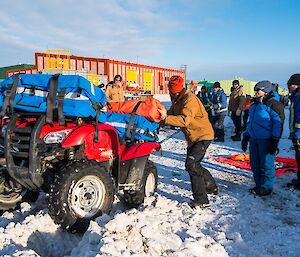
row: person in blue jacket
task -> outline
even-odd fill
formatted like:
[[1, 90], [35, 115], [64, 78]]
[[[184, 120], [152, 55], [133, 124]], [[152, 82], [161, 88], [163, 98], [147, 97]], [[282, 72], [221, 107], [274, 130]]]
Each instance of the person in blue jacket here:
[[225, 135], [224, 128], [224, 120], [226, 116], [227, 110], [227, 97], [219, 82], [217, 80], [214, 84], [213, 88], [214, 90], [211, 97], [212, 97], [211, 101], [213, 105], [213, 126], [215, 134], [215, 142], [224, 142], [224, 133]]
[[250, 141], [250, 163], [255, 183], [255, 187], [250, 190], [251, 193], [261, 196], [268, 195], [272, 193], [275, 177], [275, 157], [280, 137], [282, 133], [284, 120], [284, 109], [283, 104], [274, 99], [274, 94], [272, 94], [272, 84], [268, 81], [260, 81], [254, 86], [255, 98], [249, 110], [249, 119], [247, 128], [243, 135], [242, 146], [243, 151], [247, 150], [248, 141]]
[[288, 87], [290, 94], [290, 99], [291, 103], [290, 110], [290, 133], [293, 144], [295, 151], [295, 157], [297, 162], [298, 170], [297, 174], [297, 178], [292, 180], [288, 185], [288, 186], [292, 186], [296, 189], [300, 189], [300, 74], [293, 74], [288, 81]]

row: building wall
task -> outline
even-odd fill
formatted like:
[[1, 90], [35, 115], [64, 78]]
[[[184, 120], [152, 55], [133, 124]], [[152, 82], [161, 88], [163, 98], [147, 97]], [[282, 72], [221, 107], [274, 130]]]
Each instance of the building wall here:
[[[126, 77], [129, 71], [135, 71], [136, 75], [136, 82], [140, 87], [144, 87], [144, 78], [148, 78], [145, 82], [149, 87], [149, 73], [152, 73], [152, 94], [161, 94], [168, 93], [167, 85], [170, 77], [174, 75], [179, 75], [185, 78], [184, 71], [140, 64], [133, 63], [109, 59], [95, 58], [77, 56], [69, 55], [71, 56], [61, 55], [58, 56], [54, 54], [39, 53], [35, 53], [35, 67], [22, 72], [30, 73], [34, 73], [41, 72], [44, 70], [49, 70], [49, 60], [50, 58], [53, 65], [53, 61], [56, 57], [59, 60], [64, 60], [68, 59], [68, 69], [87, 72], [93, 74], [103, 75], [107, 75], [107, 81], [112, 81], [115, 75], [120, 74], [123, 78], [124, 83], [124, 87], [126, 87], [127, 81]], [[7, 73], [7, 77], [8, 76], [21, 71], [22, 70], [17, 69]]]
[[[257, 82], [245, 80], [242, 78], [235, 78], [239, 80], [241, 86], [242, 84], [244, 89], [245, 94], [247, 94], [253, 96], [254, 96], [254, 87], [256, 83]], [[224, 81], [219, 81], [226, 94], [228, 95], [230, 94], [230, 90], [232, 86], [232, 81], [234, 80], [222, 80]]]

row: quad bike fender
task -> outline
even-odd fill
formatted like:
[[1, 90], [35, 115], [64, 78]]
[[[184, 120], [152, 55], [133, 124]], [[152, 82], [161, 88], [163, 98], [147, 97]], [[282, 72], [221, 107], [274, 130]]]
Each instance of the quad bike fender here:
[[107, 124], [98, 124], [98, 142], [94, 141], [95, 130], [95, 126], [91, 124], [87, 124], [89, 125], [84, 125], [79, 127], [74, 130], [62, 141], [61, 146], [63, 148], [68, 148], [76, 146], [79, 146], [84, 144], [85, 148], [84, 152], [88, 159], [93, 159], [97, 161], [103, 161], [108, 159], [114, 156], [119, 156], [119, 145], [118, 136], [115, 128]]
[[156, 152], [160, 150], [161, 149], [161, 145], [159, 143], [155, 142], [143, 142], [145, 143], [141, 143], [126, 147], [123, 151], [121, 157], [121, 161], [126, 161], [132, 159], [133, 159], [144, 156], [149, 156], [152, 152]]
[[127, 189], [134, 190], [134, 191], [139, 190], [142, 186], [143, 177], [144, 177], [145, 168], [149, 155], [145, 155], [147, 156], [142, 156], [138, 157], [135, 159], [128, 160], [121, 163], [124, 165], [123, 168], [127, 167], [127, 177], [125, 178], [124, 185], [126, 185]]

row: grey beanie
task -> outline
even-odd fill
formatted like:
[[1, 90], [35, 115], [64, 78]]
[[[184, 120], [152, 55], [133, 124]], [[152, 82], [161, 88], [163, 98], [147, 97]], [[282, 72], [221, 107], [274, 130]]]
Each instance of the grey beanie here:
[[267, 94], [271, 92], [273, 88], [272, 85], [273, 84], [269, 81], [266, 80], [262, 81], [261, 81], [257, 83], [256, 84], [254, 88], [254, 91], [262, 90], [263, 91]]

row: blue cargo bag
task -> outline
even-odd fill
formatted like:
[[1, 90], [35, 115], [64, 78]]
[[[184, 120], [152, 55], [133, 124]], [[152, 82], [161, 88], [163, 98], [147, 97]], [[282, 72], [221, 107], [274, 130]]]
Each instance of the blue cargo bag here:
[[33, 74], [18, 74], [10, 77], [2, 82], [0, 86], [0, 98], [1, 116], [12, 114], [13, 110], [37, 113], [46, 113], [46, 122], [52, 122], [53, 118], [53, 110], [58, 109], [58, 117], [59, 121], [64, 121], [64, 116], [73, 117], [98, 117], [98, 122], [105, 122], [106, 114], [102, 109], [107, 101], [104, 92], [86, 79], [77, 75], [55, 75]]
[[145, 141], [158, 141], [158, 135], [157, 137], [159, 127], [159, 123], [149, 121], [148, 119], [142, 116], [135, 115], [129, 114], [107, 113], [106, 123], [111, 125], [115, 127], [117, 131], [120, 138], [126, 141], [142, 140]]

